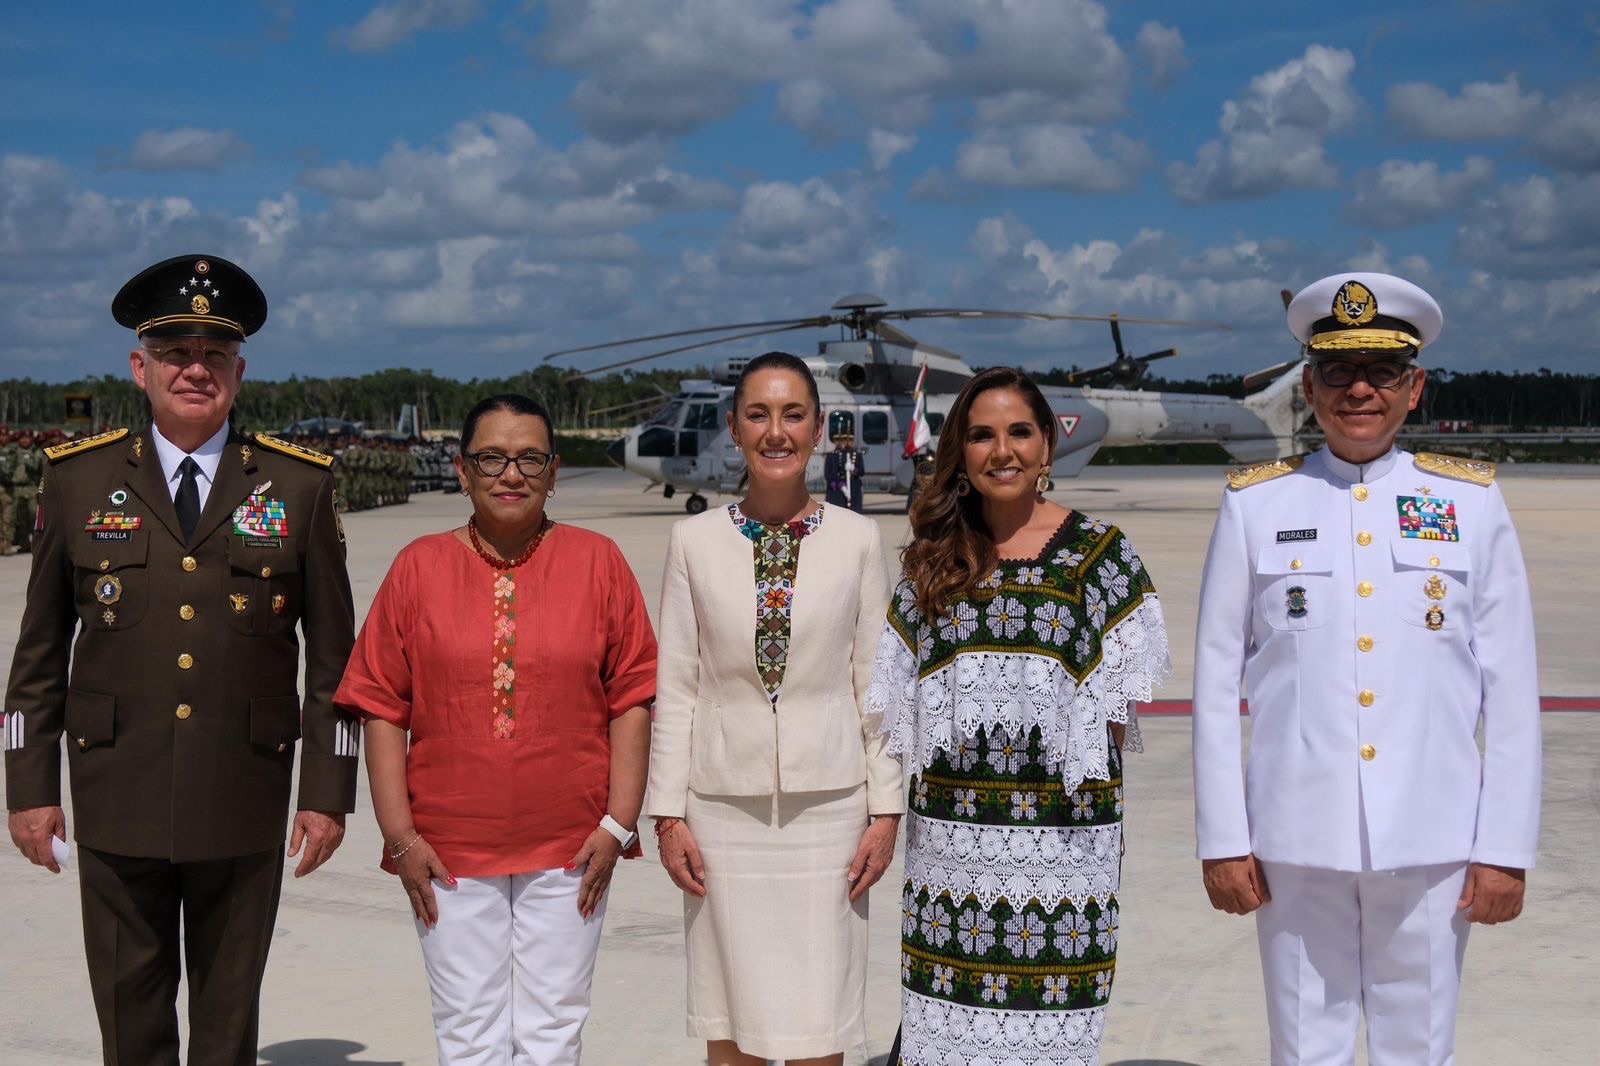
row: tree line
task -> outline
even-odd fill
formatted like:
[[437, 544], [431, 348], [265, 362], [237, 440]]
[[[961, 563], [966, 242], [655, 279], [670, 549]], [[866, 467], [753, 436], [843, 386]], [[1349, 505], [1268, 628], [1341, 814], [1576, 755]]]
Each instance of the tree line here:
[[[636, 423], [678, 390], [680, 378], [708, 377], [707, 369], [626, 371], [593, 378], [572, 378], [570, 368], [541, 367], [507, 377], [458, 380], [424, 370], [384, 369], [358, 377], [316, 378], [293, 376], [281, 381], [248, 380], [237, 401], [236, 423], [246, 430], [276, 431], [303, 419], [325, 416], [359, 422], [372, 431], [393, 429], [404, 405], [415, 405], [424, 429], [457, 430], [474, 402], [496, 392], [520, 392], [545, 403], [560, 429], [623, 427]], [[1513, 430], [1540, 427], [1594, 427], [1600, 414], [1600, 375], [1556, 372], [1543, 368], [1528, 372], [1431, 370], [1416, 420], [1456, 419]], [[140, 425], [145, 419], [144, 397], [128, 377], [108, 375], [65, 383], [36, 382], [30, 379], [0, 380], [0, 423], [15, 428], [45, 428], [62, 425], [70, 396], [89, 396], [95, 425]], [[1215, 373], [1203, 379], [1167, 379], [1149, 374], [1141, 386], [1150, 390], [1242, 396], [1242, 377]], [[1056, 369], [1034, 375], [1041, 384], [1065, 384], [1070, 370]]]

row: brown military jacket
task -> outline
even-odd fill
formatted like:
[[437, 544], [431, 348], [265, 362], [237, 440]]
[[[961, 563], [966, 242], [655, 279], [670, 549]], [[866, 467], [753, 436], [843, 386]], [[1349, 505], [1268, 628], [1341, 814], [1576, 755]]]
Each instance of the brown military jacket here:
[[[60, 739], [66, 735], [76, 839], [85, 846], [121, 855], [197, 862], [265, 851], [284, 843], [296, 743], [303, 748], [298, 808], [336, 813], [354, 810], [359, 723], [335, 709], [331, 701], [353, 643], [353, 607], [328, 458], [268, 437], [230, 437], [193, 537], [186, 542], [150, 436], [117, 431], [49, 450], [26, 605], [6, 695], [6, 791], [9, 810], [60, 804]], [[297, 624], [305, 635], [306, 695], [300, 700]]]

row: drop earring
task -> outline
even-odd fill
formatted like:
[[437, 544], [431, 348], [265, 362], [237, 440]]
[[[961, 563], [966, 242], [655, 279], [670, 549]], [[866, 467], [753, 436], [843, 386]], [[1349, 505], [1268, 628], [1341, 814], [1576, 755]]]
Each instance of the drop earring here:
[[1051, 483], [1050, 479], [1051, 467], [1046, 464], [1042, 469], [1036, 480], [1036, 490], [1039, 495], [1044, 495], [1049, 488]]
[[955, 491], [958, 496], [967, 496], [971, 490], [971, 485], [967, 475], [963, 472], [958, 472], [956, 479], [956, 484]]

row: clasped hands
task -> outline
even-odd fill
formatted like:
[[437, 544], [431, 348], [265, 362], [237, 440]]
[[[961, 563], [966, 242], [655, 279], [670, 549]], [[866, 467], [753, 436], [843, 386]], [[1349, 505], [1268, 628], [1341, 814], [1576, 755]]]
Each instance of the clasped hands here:
[[[854, 903], [879, 881], [891, 864], [901, 815], [875, 816], [862, 835], [854, 857], [845, 876], [850, 884], [849, 900]], [[660, 819], [658, 838], [661, 863], [676, 886], [693, 897], [706, 896], [706, 873], [701, 853], [689, 827], [682, 819]]]

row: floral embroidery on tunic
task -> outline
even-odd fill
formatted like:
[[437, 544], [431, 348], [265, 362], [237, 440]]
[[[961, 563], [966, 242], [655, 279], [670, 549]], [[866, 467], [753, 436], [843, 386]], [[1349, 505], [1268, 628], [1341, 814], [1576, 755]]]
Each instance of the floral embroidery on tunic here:
[[512, 739], [515, 734], [514, 691], [515, 675], [515, 581], [509, 573], [500, 573], [495, 576], [494, 585], [493, 706], [493, 736], [497, 739]]
[[800, 541], [820, 527], [824, 509], [820, 507], [806, 518], [780, 526], [769, 526], [745, 516], [736, 502], [728, 506], [729, 516], [741, 533], [753, 542], [756, 590], [756, 631], [755, 642], [757, 666], [770, 699], [776, 704], [784, 676], [791, 633], [794, 581], [797, 570]]

